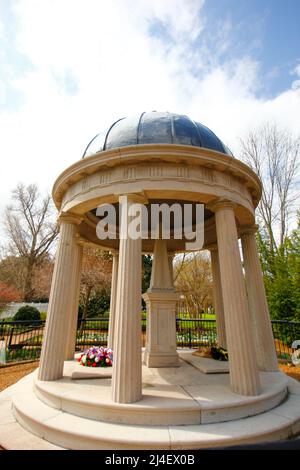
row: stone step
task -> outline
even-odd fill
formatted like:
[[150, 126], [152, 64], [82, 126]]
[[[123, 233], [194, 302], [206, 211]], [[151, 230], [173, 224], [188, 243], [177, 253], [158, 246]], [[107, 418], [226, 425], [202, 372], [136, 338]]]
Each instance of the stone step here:
[[[28, 439], [28, 431], [33, 434], [34, 439], [40, 438], [43, 443], [48, 442], [61, 448], [76, 449], [158, 449], [191, 449], [215, 447], [287, 439], [300, 432], [300, 385], [292, 379], [289, 382], [289, 393], [286, 401], [270, 411], [251, 417], [222, 423], [173, 426], [135, 425], [108, 423], [84, 418], [55, 409], [41, 402], [33, 392], [30, 381], [25, 382], [22, 387], [12, 391], [4, 406], [10, 407], [13, 401], [13, 412], [14, 416], [26, 431]], [[0, 429], [0, 445], [7, 448], [4, 433], [5, 425], [1, 424]], [[9, 441], [13, 447], [14, 436], [10, 434]], [[28, 441], [24, 443], [24, 447], [29, 446]], [[18, 426], [14, 420], [13, 425]]]
[[284, 400], [287, 392], [287, 377], [280, 373], [263, 373], [262, 378], [263, 390], [259, 396], [242, 396], [232, 392], [228, 384], [228, 376], [223, 378], [227, 381], [223, 383], [207, 383], [190, 385], [143, 383], [143, 395], [141, 401], [129, 404], [121, 404], [111, 401], [111, 380], [106, 378], [89, 380], [74, 381], [65, 376], [63, 379], [51, 382], [38, 380], [34, 373], [34, 390], [39, 399], [51, 407], [85, 418], [112, 423], [146, 425], [172, 425], [205, 424], [235, 420], [259, 414], [275, 407]]

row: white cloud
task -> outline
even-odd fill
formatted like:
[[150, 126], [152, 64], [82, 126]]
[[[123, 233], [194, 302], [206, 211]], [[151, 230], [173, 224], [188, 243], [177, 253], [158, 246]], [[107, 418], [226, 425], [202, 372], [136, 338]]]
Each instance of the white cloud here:
[[293, 81], [291, 87], [294, 90], [300, 89], [300, 65], [299, 63], [291, 73], [297, 75], [298, 79]]
[[[299, 127], [300, 90], [291, 88], [273, 99], [259, 99], [255, 96], [261, 80], [259, 64], [248, 56], [221, 65], [219, 59], [220, 49], [211, 57], [212, 49], [205, 37], [205, 22], [202, 12], [203, 0], [114, 0], [108, 1], [84, 0], [15, 0], [14, 7], [17, 51], [23, 54], [32, 65], [32, 69], [10, 83], [23, 95], [23, 104], [16, 110], [0, 111], [0, 154], [3, 162], [0, 195], [2, 208], [7, 203], [10, 191], [18, 181], [38, 182], [42, 190], [51, 188], [60, 171], [80, 158], [88, 141], [97, 133], [122, 116], [146, 110], [168, 110], [187, 114], [212, 128], [234, 150], [238, 150], [237, 137], [264, 118], [274, 120], [296, 131]], [[223, 44], [223, 52], [230, 47], [230, 25], [226, 23], [216, 37], [216, 44]], [[149, 28], [158, 21], [165, 27], [172, 41], [149, 34]], [[196, 40], [203, 37], [202, 43]], [[68, 87], [68, 79], [72, 86]]]

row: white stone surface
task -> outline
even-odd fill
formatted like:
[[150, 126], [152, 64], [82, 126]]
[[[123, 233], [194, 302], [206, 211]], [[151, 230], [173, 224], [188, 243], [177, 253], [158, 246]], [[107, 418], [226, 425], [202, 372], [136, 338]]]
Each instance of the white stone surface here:
[[72, 287], [72, 290], [70, 300], [71, 306], [70, 313], [70, 317], [67, 324], [67, 335], [66, 346], [65, 359], [68, 360], [73, 359], [75, 351], [76, 340], [78, 319], [78, 312], [80, 291], [81, 271], [82, 265], [83, 249], [83, 245], [76, 244], [74, 247], [74, 258], [72, 274], [72, 279], [70, 283]]
[[141, 350], [141, 262], [142, 258], [141, 247], [142, 247], [141, 238], [135, 239], [130, 238], [127, 233], [128, 227], [133, 218], [130, 214], [130, 209], [136, 201], [135, 197], [120, 196], [119, 203], [121, 213], [120, 232], [119, 261], [116, 305], [114, 335], [114, 363], [112, 379], [112, 398], [114, 402], [121, 403], [129, 403], [141, 400], [141, 371], [142, 367]]
[[265, 371], [274, 371], [278, 370], [278, 364], [274, 340], [268, 307], [262, 273], [255, 238], [255, 233], [258, 227], [255, 226], [244, 232], [241, 238], [244, 262], [245, 275], [248, 297], [249, 307], [254, 335], [256, 356], [259, 369]]
[[149, 367], [177, 367], [179, 363], [177, 351], [176, 328], [176, 305], [179, 295], [174, 291], [173, 280], [173, 276], [170, 265], [170, 257], [168, 256], [166, 239], [156, 239], [154, 245], [153, 263], [149, 290], [143, 295], [147, 308], [147, 320], [146, 343], [144, 355], [144, 362]]
[[210, 251], [211, 253], [211, 266], [213, 281], [213, 294], [215, 310], [216, 321], [217, 337], [218, 346], [227, 349], [226, 334], [223, 298], [221, 280], [219, 261], [219, 256], [216, 244]]
[[35, 435], [23, 428], [20, 424], [16, 423], [11, 423], [4, 426], [0, 426], [0, 443], [3, 448], [7, 450], [64, 450], [61, 446], [57, 446]]
[[15, 422], [16, 421], [13, 415], [12, 414], [12, 403], [10, 399], [6, 400], [1, 400], [0, 405], [0, 425], [3, 425]]
[[[280, 373], [264, 373], [262, 379], [262, 392], [259, 396], [247, 397], [231, 392], [228, 374], [202, 374], [194, 365], [180, 361], [180, 366], [175, 373], [173, 368], [148, 368], [143, 365], [143, 381], [142, 398], [139, 402], [127, 404], [115, 403], [111, 398], [111, 380], [107, 378], [99, 378], [75, 380], [70, 379], [73, 375], [71, 365], [75, 368], [81, 367], [74, 362], [68, 364], [65, 368], [68, 372], [68, 376], [54, 382], [48, 382], [35, 380], [35, 390], [37, 395], [45, 404], [72, 414], [96, 420], [111, 422], [134, 424], [176, 425], [219, 422], [237, 419], [261, 413], [274, 407], [284, 400], [287, 390], [287, 379], [285, 375]], [[195, 362], [202, 361], [202, 357], [192, 356], [191, 352], [185, 352], [183, 356], [190, 356], [194, 358]]]
[[187, 362], [194, 366], [198, 370], [206, 374], [229, 373], [229, 361], [220, 361], [209, 358], [205, 358], [200, 356], [193, 355], [193, 353], [189, 352], [180, 352], [179, 354], [182, 359]]
[[118, 274], [119, 256], [119, 252], [113, 252], [112, 276], [111, 284], [110, 307], [109, 325], [107, 346], [114, 350], [114, 338], [116, 311], [117, 286], [118, 282]]
[[233, 391], [240, 394], [254, 396], [260, 393], [260, 383], [256, 357], [253, 353], [255, 344], [250, 319], [243, 270], [240, 255], [235, 215], [233, 204], [225, 202], [214, 205], [217, 234], [217, 238], [222, 288], [227, 344], [230, 361], [230, 372], [231, 386]]
[[60, 234], [53, 275], [52, 280], [49, 302], [49, 308], [46, 323], [41, 355], [39, 371], [39, 376], [40, 380], [52, 380], [59, 379], [63, 374], [64, 361], [66, 353], [66, 343], [69, 350], [69, 339], [68, 328], [71, 317], [74, 321], [74, 298], [78, 284], [78, 278], [75, 274], [78, 258], [78, 247], [76, 242], [77, 228], [76, 224], [80, 222], [81, 218], [77, 216], [73, 216], [67, 214], [60, 217]]
[[[299, 395], [295, 393], [288, 396], [287, 401], [267, 412], [252, 417], [221, 423], [174, 426], [132, 425], [106, 423], [76, 416], [51, 408], [40, 401], [32, 392], [30, 381], [33, 381], [33, 373], [24, 380], [8, 389], [10, 394], [0, 394], [0, 403], [6, 403], [2, 414], [7, 424], [0, 424], [0, 443], [4, 448], [15, 449], [59, 449], [63, 448], [82, 449], [183, 449], [202, 448], [285, 439], [298, 432], [300, 419]], [[15, 414], [22, 424], [13, 421], [8, 397], [13, 397], [16, 404]], [[264, 383], [269, 374], [270, 383], [276, 383], [275, 379], [280, 377], [279, 373], [265, 373]], [[177, 397], [177, 392], [174, 388], [165, 386], [161, 389], [166, 395], [171, 389]], [[288, 380], [291, 388], [299, 389], [299, 385], [292, 380]], [[87, 384], [92, 381], [91, 390], [97, 390], [95, 380], [90, 381], [86, 380]], [[158, 369], [148, 374], [153, 376], [165, 370]], [[24, 397], [20, 396], [20, 388], [23, 384]], [[139, 404], [120, 404], [118, 406], [136, 406]], [[207, 379], [213, 377], [203, 374], [199, 374]], [[185, 364], [183, 368], [193, 368]], [[255, 401], [260, 401], [258, 396]], [[223, 376], [217, 375], [217, 379]], [[77, 382], [72, 380], [73, 385]]]
[[[292, 435], [291, 421], [289, 419], [276, 415], [271, 412], [268, 412], [261, 415], [223, 423], [213, 424], [206, 424], [186, 427], [174, 426], [169, 427], [172, 449], [181, 449], [210, 447], [214, 447], [228, 445], [234, 445], [236, 444], [262, 442], [275, 440], [286, 439]], [[187, 433], [188, 435], [188, 446], [187, 443]]]

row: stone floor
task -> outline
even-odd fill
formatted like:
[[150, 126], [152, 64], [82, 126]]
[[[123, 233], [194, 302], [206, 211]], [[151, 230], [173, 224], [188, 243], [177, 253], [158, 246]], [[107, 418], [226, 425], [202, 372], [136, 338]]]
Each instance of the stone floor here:
[[[181, 353], [180, 368], [150, 369], [143, 367], [143, 399], [138, 403], [126, 405], [113, 403], [110, 398], [111, 369], [85, 369], [73, 360], [65, 363], [64, 378], [54, 382], [39, 382], [34, 372], [0, 394], [0, 445], [5, 448], [27, 448], [118, 449], [188, 449], [287, 439], [300, 432], [300, 384], [281, 373], [261, 373], [263, 392], [259, 397], [244, 397], [231, 392], [229, 384], [230, 378], [223, 363], [209, 364], [209, 360], [193, 356], [189, 350]], [[212, 367], [218, 369], [215, 373], [211, 373]], [[205, 368], [209, 373], [200, 372]], [[93, 377], [89, 379], [87, 373]]]

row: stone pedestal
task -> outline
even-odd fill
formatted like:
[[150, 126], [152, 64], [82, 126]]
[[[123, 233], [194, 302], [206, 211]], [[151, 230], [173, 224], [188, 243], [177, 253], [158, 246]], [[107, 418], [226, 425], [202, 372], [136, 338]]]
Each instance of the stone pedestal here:
[[142, 396], [142, 369], [141, 346], [141, 238], [133, 239], [128, 236], [128, 227], [132, 219], [129, 213], [130, 209], [137, 200], [132, 196], [121, 196], [119, 200], [121, 215], [118, 277], [114, 335], [114, 352], [112, 382], [112, 401], [119, 403], [132, 403], [140, 400]]
[[110, 308], [109, 324], [108, 337], [108, 341], [107, 346], [113, 350], [114, 350], [114, 336], [115, 322], [116, 308], [117, 290], [118, 276], [119, 256], [119, 252], [113, 252], [112, 278], [111, 285]]
[[143, 297], [147, 306], [148, 321], [147, 322], [147, 334], [146, 345], [144, 355], [144, 362], [149, 367], [173, 367], [179, 365], [179, 360], [177, 352], [176, 331], [176, 303], [178, 299], [178, 295], [172, 291], [168, 292], [151, 291], [144, 294]]
[[255, 234], [257, 226], [247, 230], [241, 237], [245, 272], [249, 306], [253, 326], [258, 366], [260, 370], [269, 372], [278, 370], [278, 364], [275, 347], [273, 334], [265, 291], [260, 263], [256, 245]]
[[219, 257], [217, 247], [212, 247], [214, 248], [210, 248], [211, 256], [211, 265], [213, 281], [213, 293], [215, 312], [216, 319], [217, 339], [218, 346], [227, 349], [226, 336], [225, 322], [223, 300], [222, 291], [220, 270], [219, 263]]
[[144, 356], [144, 362], [149, 367], [171, 367], [179, 365], [179, 360], [177, 352], [176, 327], [176, 305], [179, 295], [174, 292], [173, 283], [173, 269], [171, 269], [170, 258], [168, 255], [166, 241], [161, 239], [155, 241], [150, 287], [148, 291], [143, 296], [147, 306], [147, 327], [146, 344]]
[[83, 220], [79, 217], [68, 214], [60, 215], [59, 221], [60, 225], [60, 235], [56, 257], [50, 296], [42, 351], [39, 370], [39, 379], [44, 381], [60, 379], [63, 375], [63, 369], [66, 352], [66, 348], [69, 341], [68, 326], [71, 318], [74, 318], [74, 301], [76, 290], [78, 286], [78, 277], [74, 275], [78, 261], [78, 246], [76, 242], [77, 225]]
[[252, 330], [252, 326], [250, 318], [246, 293], [245, 283], [239, 249], [237, 231], [235, 219], [234, 207], [232, 203], [223, 202], [218, 203], [214, 206], [216, 225], [221, 279], [225, 318], [227, 343], [229, 358], [231, 387], [233, 391], [242, 395], [258, 395], [261, 390], [255, 350], [255, 345]]

